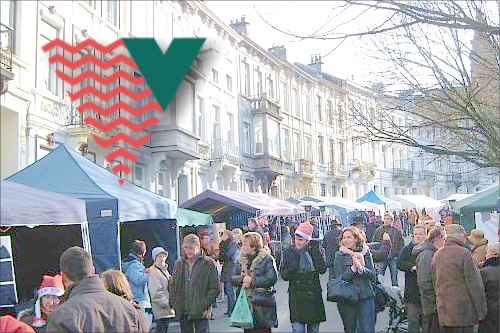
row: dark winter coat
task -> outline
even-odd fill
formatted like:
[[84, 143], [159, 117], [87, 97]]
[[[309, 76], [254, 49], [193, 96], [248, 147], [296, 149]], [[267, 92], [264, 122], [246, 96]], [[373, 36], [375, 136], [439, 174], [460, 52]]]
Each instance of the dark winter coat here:
[[322, 245], [325, 251], [325, 255], [326, 263], [328, 267], [332, 267], [334, 266], [335, 254], [338, 250], [339, 248], [339, 239], [341, 232], [341, 230], [337, 229], [332, 229], [325, 234]]
[[327, 267], [320, 251], [316, 248], [309, 245], [304, 249], [312, 258], [314, 271], [308, 272], [300, 272], [299, 268], [300, 254], [296, 247], [292, 247], [284, 251], [280, 272], [282, 279], [289, 282], [289, 286], [288, 290], [289, 296], [290, 322], [314, 323], [318, 323], [326, 321], [326, 317], [319, 275], [325, 273]]
[[487, 305], [487, 316], [484, 321], [480, 323], [479, 332], [500, 332], [499, 318], [500, 308], [499, 306], [500, 294], [499, 290], [500, 286], [500, 273], [499, 258], [491, 258], [486, 260], [482, 269], [479, 270], [482, 278], [485, 289]]
[[437, 313], [436, 302], [436, 296], [432, 276], [431, 261], [433, 256], [437, 249], [432, 242], [425, 241], [425, 242], [416, 245], [412, 251], [412, 255], [417, 259], [415, 260], [417, 267], [417, 284], [421, 302], [421, 307], [423, 315], [428, 316], [434, 315]]
[[241, 253], [239, 261], [235, 265], [232, 280], [234, 286], [241, 287], [244, 275], [250, 275], [253, 279], [251, 288], [247, 288], [247, 293], [253, 312], [256, 324], [256, 328], [273, 327], [278, 327], [277, 311], [274, 287], [277, 281], [277, 273], [275, 261], [268, 248], [262, 248], [256, 255], [252, 256]]
[[398, 269], [405, 273], [404, 296], [404, 300], [409, 303], [416, 304], [420, 304], [420, 298], [418, 286], [417, 281], [417, 274], [416, 270], [410, 269], [416, 264], [415, 259], [416, 258], [412, 255], [412, 251], [415, 245], [412, 241], [402, 249], [397, 262]]
[[350, 282], [357, 286], [359, 291], [359, 298], [362, 299], [375, 298], [374, 285], [377, 280], [377, 274], [375, 270], [371, 253], [366, 244], [361, 253], [363, 255], [365, 263], [365, 270], [362, 272], [353, 272], [351, 269], [353, 262], [350, 254], [343, 251], [343, 247], [341, 247], [335, 256], [335, 263], [334, 265], [335, 277], [341, 275], [343, 280]]
[[67, 300], [49, 316], [45, 332], [73, 332], [77, 333], [82, 332], [146, 332], [146, 328], [141, 326], [140, 320], [137, 311], [131, 302], [106, 290], [98, 275], [94, 275], [83, 279], [82, 281], [67, 288], [65, 294]]
[[42, 327], [36, 327], [32, 326], [33, 323], [35, 319], [35, 315], [33, 307], [28, 309], [25, 309], [19, 312], [17, 318], [19, 320], [29, 325], [38, 333], [46, 331], [45, 330], [45, 326], [47, 325], [40, 326]]
[[221, 242], [220, 247], [219, 261], [222, 265], [221, 282], [231, 282], [232, 274], [234, 270], [234, 264], [237, 260], [236, 256], [239, 249], [238, 244], [234, 240], [234, 236], [231, 235], [226, 241]]
[[388, 260], [393, 258], [398, 257], [401, 251], [404, 246], [404, 240], [401, 231], [395, 227], [383, 225], [375, 230], [372, 241], [375, 242], [382, 242], [382, 239], [384, 232], [387, 232], [390, 237], [392, 245], [391, 251], [388, 256]]
[[484, 288], [479, 271], [473, 260], [470, 252], [462, 241], [448, 236], [443, 247], [437, 250], [432, 259], [431, 264], [436, 295], [437, 307], [439, 322], [441, 326], [472, 326], [478, 323], [478, 320], [485, 317], [487, 312], [486, 298]]
[[211, 305], [216, 299], [219, 293], [218, 273], [215, 265], [215, 261], [201, 251], [195, 261], [189, 275], [188, 259], [184, 256], [180, 258], [175, 262], [172, 275], [171, 274], [169, 293], [171, 307], [174, 309], [177, 316], [186, 315], [189, 320], [195, 320], [202, 319], [205, 311], [211, 309]]

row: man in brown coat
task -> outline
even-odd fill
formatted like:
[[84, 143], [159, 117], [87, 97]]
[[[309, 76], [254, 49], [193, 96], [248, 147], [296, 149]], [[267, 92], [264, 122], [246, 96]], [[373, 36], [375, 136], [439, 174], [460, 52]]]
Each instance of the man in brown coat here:
[[436, 296], [437, 311], [440, 325], [445, 333], [470, 333], [474, 332], [474, 326], [487, 315], [487, 309], [485, 292], [480, 273], [472, 258], [470, 252], [465, 245], [466, 233], [462, 226], [456, 224], [452, 224], [445, 227], [446, 234], [446, 238], [444, 246], [436, 251], [432, 259], [431, 264]]
[[60, 266], [64, 283], [66, 287], [65, 296], [67, 300], [49, 317], [45, 332], [146, 332], [140, 324], [137, 312], [131, 302], [106, 290], [100, 278], [95, 271], [90, 254], [82, 248], [74, 246], [63, 252], [60, 258]]

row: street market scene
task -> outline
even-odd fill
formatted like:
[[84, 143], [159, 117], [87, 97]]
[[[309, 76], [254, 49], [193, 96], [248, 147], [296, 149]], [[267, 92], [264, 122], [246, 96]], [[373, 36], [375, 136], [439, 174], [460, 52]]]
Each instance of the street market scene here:
[[207, 333], [211, 332], [486, 333], [500, 332], [500, 134], [500, 1], [446, 1], [146, 1], [130, 0], [54, 1], [1, 0], [0, 175], [0, 332], [96, 332]]

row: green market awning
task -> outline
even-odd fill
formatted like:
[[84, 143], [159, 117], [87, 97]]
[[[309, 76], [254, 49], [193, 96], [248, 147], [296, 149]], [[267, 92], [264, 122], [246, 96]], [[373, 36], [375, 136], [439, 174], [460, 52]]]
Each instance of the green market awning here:
[[179, 227], [182, 227], [194, 225], [209, 225], [213, 223], [212, 217], [210, 214], [202, 213], [187, 209], [178, 207], [177, 212], [177, 222]]

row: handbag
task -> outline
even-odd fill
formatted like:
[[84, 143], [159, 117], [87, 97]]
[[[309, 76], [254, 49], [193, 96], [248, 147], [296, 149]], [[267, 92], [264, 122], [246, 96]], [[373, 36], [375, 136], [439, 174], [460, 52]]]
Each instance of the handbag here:
[[230, 319], [230, 327], [237, 327], [245, 329], [252, 329], [255, 327], [253, 313], [251, 309], [249, 300], [248, 299], [246, 289], [241, 288], [238, 298], [234, 306]]
[[327, 284], [327, 301], [334, 302], [357, 302], [359, 299], [359, 294], [358, 287], [352, 283], [347, 281], [343, 280], [341, 276], [337, 277], [329, 280]]

